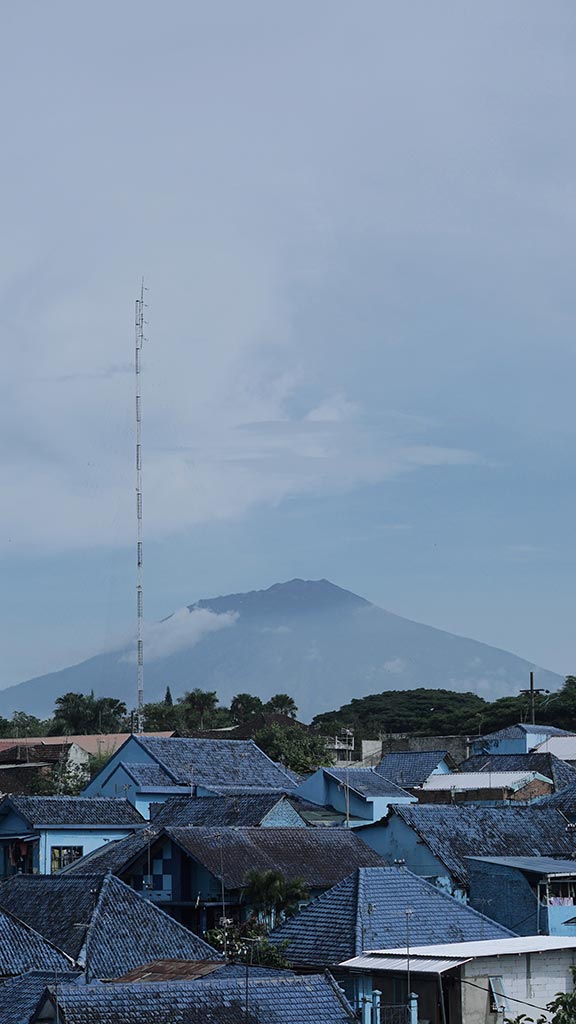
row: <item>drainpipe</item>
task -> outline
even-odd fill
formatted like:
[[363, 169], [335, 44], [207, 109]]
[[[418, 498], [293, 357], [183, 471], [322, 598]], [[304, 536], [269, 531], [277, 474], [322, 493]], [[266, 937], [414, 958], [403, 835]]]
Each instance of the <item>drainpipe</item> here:
[[413, 992], [409, 994], [409, 1018], [410, 1024], [418, 1024], [418, 995]]
[[381, 1024], [381, 992], [378, 990], [373, 990], [372, 997], [372, 1024]]

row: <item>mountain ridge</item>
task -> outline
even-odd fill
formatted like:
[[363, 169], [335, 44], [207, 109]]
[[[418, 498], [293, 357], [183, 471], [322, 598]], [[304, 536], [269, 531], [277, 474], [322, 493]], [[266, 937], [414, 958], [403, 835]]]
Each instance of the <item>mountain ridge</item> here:
[[[295, 579], [260, 590], [202, 599], [150, 626], [145, 643], [145, 699], [161, 700], [168, 684], [174, 696], [194, 687], [215, 691], [224, 705], [238, 692], [250, 692], [267, 700], [275, 692], [288, 692], [296, 699], [302, 719], [372, 693], [427, 687], [476, 692], [489, 700], [512, 693], [526, 685], [529, 671], [534, 669], [538, 685], [557, 690], [563, 678], [502, 649], [394, 614], [329, 581]], [[40, 716], [51, 713], [55, 698], [66, 692], [95, 692], [96, 697], [113, 694], [133, 706], [135, 693], [135, 665], [129, 648], [99, 654], [71, 666], [17, 684], [0, 691], [0, 715], [25, 708]]]

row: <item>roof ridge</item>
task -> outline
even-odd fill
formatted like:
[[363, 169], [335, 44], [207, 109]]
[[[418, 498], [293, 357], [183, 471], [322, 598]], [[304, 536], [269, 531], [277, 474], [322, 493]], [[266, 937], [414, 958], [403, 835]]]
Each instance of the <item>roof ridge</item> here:
[[47, 938], [26, 922], [21, 919], [7, 908], [0, 904], [0, 913], [11, 919], [27, 931], [31, 933], [44, 943], [67, 959], [72, 965], [77, 966], [77, 961], [71, 956]]

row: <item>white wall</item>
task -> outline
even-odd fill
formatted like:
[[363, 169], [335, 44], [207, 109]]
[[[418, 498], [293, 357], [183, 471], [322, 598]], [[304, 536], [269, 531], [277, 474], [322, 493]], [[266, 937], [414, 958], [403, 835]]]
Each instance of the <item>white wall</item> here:
[[508, 1009], [504, 1016], [514, 1018], [521, 1014], [536, 1018], [542, 1015], [543, 1008], [560, 992], [572, 991], [573, 985], [571, 967], [576, 963], [575, 950], [562, 949], [540, 953], [478, 958], [462, 967], [462, 1018], [465, 1024], [495, 1024], [498, 1018], [490, 1009], [489, 976], [499, 976], [503, 978], [505, 995], [509, 998]]

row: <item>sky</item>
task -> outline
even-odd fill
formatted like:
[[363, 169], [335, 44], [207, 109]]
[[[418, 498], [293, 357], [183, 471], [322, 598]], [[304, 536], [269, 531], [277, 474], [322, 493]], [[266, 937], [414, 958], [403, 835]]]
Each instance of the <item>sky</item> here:
[[329, 579], [399, 614], [500, 646], [560, 673], [575, 672], [574, 460], [576, 140], [574, 133], [576, 12], [569, 0], [500, 2], [293, 0], [224, 0], [79, 4], [74, 0], [29, 1], [4, 6], [0, 18], [1, 194], [0, 556], [0, 687], [64, 666], [108, 648], [133, 630], [135, 617], [134, 300], [144, 274], [148, 307], [143, 366], [145, 614], [150, 623], [200, 598], [261, 588], [295, 577]]

